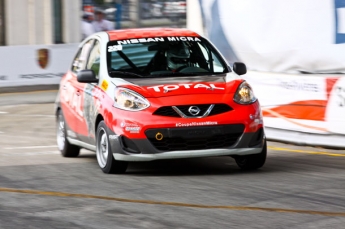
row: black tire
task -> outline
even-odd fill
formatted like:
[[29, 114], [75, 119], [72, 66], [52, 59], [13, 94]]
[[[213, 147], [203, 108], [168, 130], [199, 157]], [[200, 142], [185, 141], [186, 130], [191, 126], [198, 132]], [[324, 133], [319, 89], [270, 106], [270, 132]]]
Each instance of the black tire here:
[[57, 137], [57, 141], [58, 147], [63, 157], [76, 157], [78, 156], [80, 151], [80, 147], [73, 145], [68, 141], [67, 136], [66, 125], [64, 117], [61, 110], [58, 110], [57, 115], [56, 123]]
[[264, 145], [262, 151], [258, 154], [249, 155], [245, 156], [236, 156], [235, 159], [236, 162], [239, 167], [244, 170], [253, 170], [261, 168], [265, 163], [267, 155], [267, 144], [265, 139]]
[[109, 134], [108, 129], [103, 120], [98, 125], [97, 129], [96, 138], [96, 152], [97, 160], [98, 164], [103, 172], [107, 174], [118, 174], [125, 173], [126, 170], [128, 165], [128, 162], [120, 161], [118, 161], [114, 159], [111, 147], [109, 140]]

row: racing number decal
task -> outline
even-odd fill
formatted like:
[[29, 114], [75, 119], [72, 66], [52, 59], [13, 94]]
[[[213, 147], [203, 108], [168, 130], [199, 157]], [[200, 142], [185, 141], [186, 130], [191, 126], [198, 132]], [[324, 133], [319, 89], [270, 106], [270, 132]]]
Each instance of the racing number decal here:
[[108, 52], [121, 51], [122, 51], [122, 45], [114, 45], [112, 46], [108, 46]]

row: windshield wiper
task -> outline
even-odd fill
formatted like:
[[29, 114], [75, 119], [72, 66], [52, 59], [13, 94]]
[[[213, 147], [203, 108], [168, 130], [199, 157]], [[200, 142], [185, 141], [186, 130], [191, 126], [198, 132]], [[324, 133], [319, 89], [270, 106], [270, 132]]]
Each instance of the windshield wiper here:
[[135, 73], [123, 71], [111, 70], [113, 71], [109, 71], [109, 74], [113, 76], [117, 74], [125, 76], [133, 76], [131, 77], [135, 76], [137, 78], [141, 78], [145, 76], [143, 75], [142, 75]]

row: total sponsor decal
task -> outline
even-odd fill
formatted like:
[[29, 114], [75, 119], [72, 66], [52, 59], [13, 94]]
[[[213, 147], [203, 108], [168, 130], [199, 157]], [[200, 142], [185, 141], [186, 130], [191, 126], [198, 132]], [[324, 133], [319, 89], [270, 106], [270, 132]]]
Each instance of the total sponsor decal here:
[[207, 121], [205, 122], [197, 122], [181, 123], [176, 123], [176, 125], [174, 126], [179, 127], [184, 127], [199, 126], [215, 125], [218, 125], [218, 122], [214, 121]]
[[123, 122], [120, 123], [120, 125], [123, 129], [124, 127], [124, 130], [129, 132], [130, 133], [139, 133], [141, 129], [142, 128], [138, 125], [134, 123], [127, 123], [123, 121]]
[[186, 83], [185, 84], [171, 85], [159, 85], [155, 86], [147, 87], [147, 89], [152, 89], [156, 92], [161, 92], [161, 88], [163, 91], [164, 92], [166, 92], [179, 89], [181, 87], [185, 88], [186, 89], [191, 89], [204, 88], [210, 90], [225, 90], [225, 88], [221, 87], [217, 87], [213, 84], [194, 84], [196, 85]]

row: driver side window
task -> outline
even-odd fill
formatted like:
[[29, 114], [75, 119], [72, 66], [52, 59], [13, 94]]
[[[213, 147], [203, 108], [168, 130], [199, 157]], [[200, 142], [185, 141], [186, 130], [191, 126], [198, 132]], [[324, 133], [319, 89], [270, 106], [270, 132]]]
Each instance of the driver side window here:
[[98, 78], [100, 65], [100, 44], [98, 40], [97, 39], [90, 53], [86, 68], [86, 69], [90, 69], [93, 70], [97, 78]]
[[88, 56], [90, 50], [94, 41], [95, 40], [89, 40], [88, 42], [84, 44], [82, 48], [80, 49], [79, 50], [75, 58], [74, 59], [71, 70], [75, 73], [79, 72], [81, 70], [85, 69], [86, 63]]

